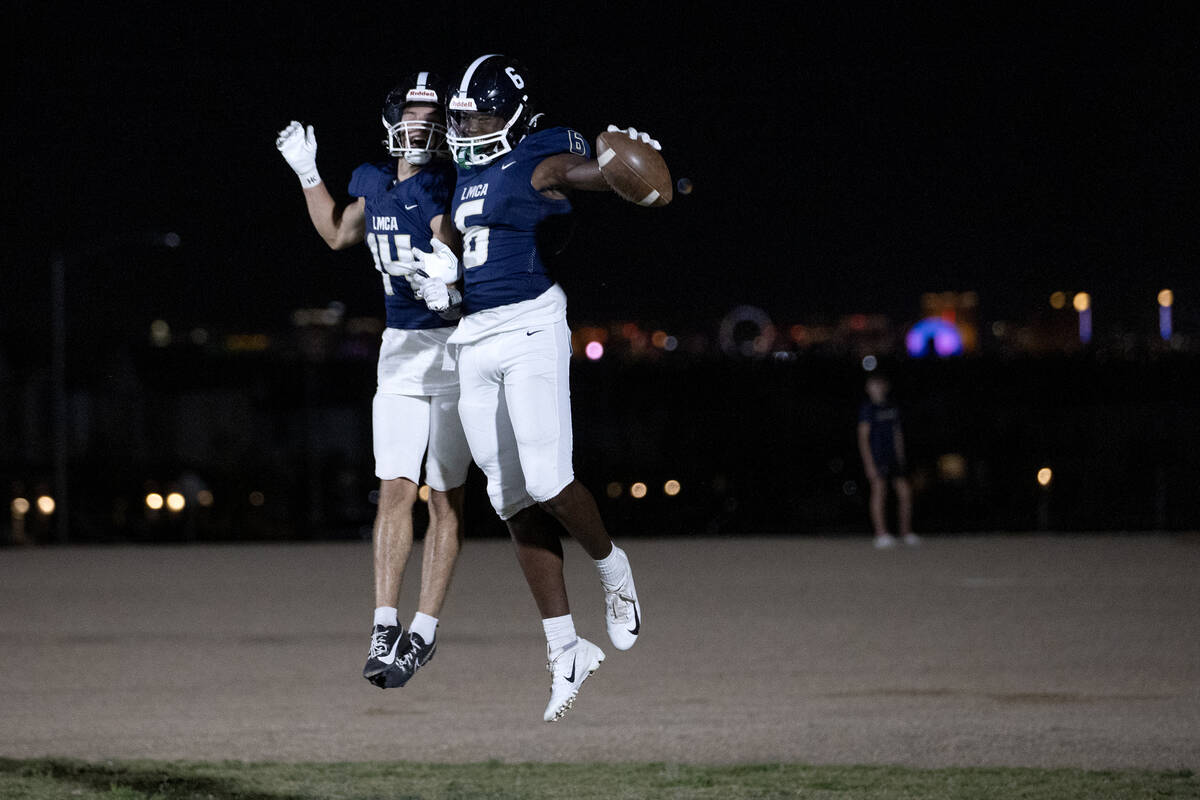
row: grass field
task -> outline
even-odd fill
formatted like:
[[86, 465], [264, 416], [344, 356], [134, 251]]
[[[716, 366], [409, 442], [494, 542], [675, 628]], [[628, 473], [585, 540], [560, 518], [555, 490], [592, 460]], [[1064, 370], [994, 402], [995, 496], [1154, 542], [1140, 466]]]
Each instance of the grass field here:
[[606, 798], [821, 798], [955, 800], [1010, 798], [1058, 800], [1114, 798], [1200, 798], [1200, 777], [1190, 771], [1090, 771], [1067, 769], [987, 768], [920, 769], [878, 766], [813, 766], [787, 765], [696, 766], [669, 764], [508, 764], [497, 762], [469, 764], [362, 763], [298, 764], [224, 762], [214, 763], [137, 761], [96, 763], [70, 760], [0, 760], [0, 796], [9, 800], [58, 800], [63, 797], [90, 800], [322, 800], [400, 800], [410, 798]]

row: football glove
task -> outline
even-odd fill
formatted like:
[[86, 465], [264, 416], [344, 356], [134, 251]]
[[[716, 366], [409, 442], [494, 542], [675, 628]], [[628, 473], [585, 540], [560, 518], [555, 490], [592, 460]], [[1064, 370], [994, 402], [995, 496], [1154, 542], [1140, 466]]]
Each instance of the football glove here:
[[288, 126], [279, 132], [276, 142], [276, 147], [296, 173], [299, 178], [303, 188], [310, 188], [320, 183], [321, 179], [317, 171], [316, 160], [317, 142], [312, 124], [305, 129], [300, 122], [293, 120]]
[[645, 132], [640, 132], [632, 127], [625, 129], [610, 124], [607, 128], [607, 132], [619, 132], [627, 134], [631, 140], [639, 140], [658, 151], [662, 149], [660, 143]]
[[415, 248], [411, 251], [414, 262], [414, 266], [428, 277], [448, 284], [457, 282], [461, 278], [459, 261], [449, 246], [436, 238], [431, 238], [431, 252], [426, 252]]
[[420, 277], [420, 281], [418, 294], [423, 299], [430, 310], [440, 314], [461, 304], [462, 298], [460, 292], [455, 288], [436, 278]]

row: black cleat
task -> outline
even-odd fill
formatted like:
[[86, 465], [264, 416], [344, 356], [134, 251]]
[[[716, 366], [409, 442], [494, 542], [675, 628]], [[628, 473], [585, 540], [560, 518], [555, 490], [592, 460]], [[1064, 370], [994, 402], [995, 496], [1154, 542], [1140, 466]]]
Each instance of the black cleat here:
[[409, 640], [401, 626], [391, 626], [375, 625], [372, 632], [369, 656], [363, 671], [363, 677], [382, 688], [380, 676], [392, 667], [408, 648]]
[[409, 644], [401, 652], [392, 665], [378, 677], [376, 684], [384, 688], [396, 688], [403, 687], [413, 676], [417, 670], [431, 660], [436, 649], [436, 641], [426, 644], [424, 640], [418, 633], [408, 633]]

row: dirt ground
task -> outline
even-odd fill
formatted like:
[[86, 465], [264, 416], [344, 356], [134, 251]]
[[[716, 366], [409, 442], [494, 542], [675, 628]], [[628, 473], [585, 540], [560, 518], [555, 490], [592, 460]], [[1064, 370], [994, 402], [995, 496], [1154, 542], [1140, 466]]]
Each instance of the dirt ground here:
[[[551, 726], [540, 721], [549, 687], [541, 625], [507, 542], [468, 539], [439, 631], [438, 655], [405, 689], [380, 691], [360, 678], [371, 618], [370, 547], [366, 543], [0, 550], [0, 755], [15, 757], [298, 760], [774, 762], [1200, 768], [1200, 536], [931, 538], [921, 549], [875, 552], [866, 540], [795, 538], [626, 540], [645, 609], [641, 641], [628, 653], [612, 649], [604, 632], [599, 581], [581, 549], [568, 542], [568, 578], [578, 630], [604, 648], [609, 658], [585, 686], [567, 719]], [[402, 620], [414, 610], [419, 549], [414, 553], [401, 603]]]

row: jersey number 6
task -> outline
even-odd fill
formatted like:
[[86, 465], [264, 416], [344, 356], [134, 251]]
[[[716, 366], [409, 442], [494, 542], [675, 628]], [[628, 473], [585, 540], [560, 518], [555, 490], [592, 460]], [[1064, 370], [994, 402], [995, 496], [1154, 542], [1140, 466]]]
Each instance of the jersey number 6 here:
[[486, 262], [488, 254], [489, 227], [485, 226], [466, 226], [466, 218], [483, 214], [484, 198], [461, 203], [455, 215], [455, 225], [463, 234], [463, 254], [462, 261], [464, 269], [468, 269], [480, 266]]

